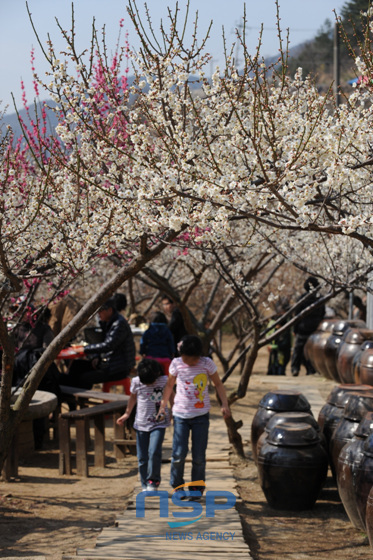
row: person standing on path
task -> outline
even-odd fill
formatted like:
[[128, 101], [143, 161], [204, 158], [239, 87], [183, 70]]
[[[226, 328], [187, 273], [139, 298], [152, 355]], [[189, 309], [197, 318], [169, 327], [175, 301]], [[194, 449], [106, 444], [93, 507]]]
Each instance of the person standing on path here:
[[145, 357], [154, 358], [168, 358], [171, 360], [175, 354], [175, 348], [174, 339], [170, 330], [167, 324], [167, 317], [161, 312], [154, 312], [151, 317], [151, 321], [148, 329], [143, 334], [140, 341], [140, 354]]
[[175, 490], [185, 483], [184, 478], [185, 461], [188, 451], [189, 434], [191, 434], [192, 465], [191, 476], [191, 483], [189, 487], [191, 500], [200, 497], [204, 490], [204, 484], [197, 484], [205, 481], [206, 459], [206, 452], [208, 440], [210, 402], [208, 390], [208, 384], [209, 378], [215, 386], [221, 402], [221, 410], [224, 417], [230, 417], [230, 411], [224, 386], [217, 372], [217, 367], [211, 359], [203, 356], [202, 340], [197, 336], [189, 335], [183, 337], [178, 349], [181, 356], [173, 359], [170, 366], [168, 379], [160, 406], [159, 415], [163, 414], [176, 382], [177, 386], [173, 409], [174, 428], [170, 483]]
[[170, 424], [170, 416], [167, 406], [163, 408], [162, 414], [159, 413], [162, 394], [168, 378], [164, 375], [160, 364], [154, 360], [144, 358], [138, 365], [137, 370], [138, 376], [133, 378], [131, 382], [130, 395], [126, 411], [116, 422], [122, 426], [130, 416], [133, 409], [137, 403], [134, 426], [136, 433], [138, 465], [142, 489], [149, 491], [157, 490], [161, 481], [162, 446], [166, 429]]
[[[304, 356], [304, 347], [309, 336], [315, 331], [325, 315], [325, 305], [320, 305], [314, 309], [295, 324], [294, 328], [295, 340], [294, 346], [291, 359], [291, 374], [298, 377], [301, 365], [305, 366], [307, 375], [314, 374], [315, 371], [310, 361]], [[304, 301], [297, 307], [296, 312], [298, 314], [308, 307], [317, 302], [319, 298], [318, 292], [319, 284], [317, 278], [311, 276], [307, 278], [304, 284], [305, 293], [298, 299]]]
[[168, 320], [168, 326], [173, 336], [176, 350], [179, 343], [184, 336], [187, 335], [187, 332], [182, 314], [180, 310], [173, 299], [166, 295], [162, 296], [162, 304], [164, 312]]

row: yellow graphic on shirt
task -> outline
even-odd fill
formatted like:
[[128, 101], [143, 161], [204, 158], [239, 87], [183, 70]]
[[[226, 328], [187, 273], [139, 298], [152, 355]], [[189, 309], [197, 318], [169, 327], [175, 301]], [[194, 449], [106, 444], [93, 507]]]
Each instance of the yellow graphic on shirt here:
[[194, 407], [199, 408], [203, 408], [204, 406], [204, 394], [203, 394], [207, 384], [207, 375], [202, 373], [197, 375], [196, 375], [193, 380], [194, 385], [196, 390], [195, 391], [195, 395], [198, 400], [197, 401], [194, 405]]

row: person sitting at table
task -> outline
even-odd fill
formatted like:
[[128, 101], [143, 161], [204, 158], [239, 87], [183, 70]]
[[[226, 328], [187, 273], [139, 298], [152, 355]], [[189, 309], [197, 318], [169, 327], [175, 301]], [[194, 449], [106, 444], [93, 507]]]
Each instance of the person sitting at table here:
[[135, 365], [135, 357], [136, 353], [134, 340], [131, 329], [127, 321], [116, 309], [114, 298], [109, 298], [98, 311], [100, 322], [104, 335], [104, 341], [94, 344], [90, 344], [84, 347], [84, 354], [90, 359], [79, 359], [73, 361], [68, 374], [60, 374], [60, 385], [90, 389], [97, 383], [120, 380], [130, 376], [131, 371]]
[[[54, 337], [53, 331], [48, 324], [50, 317], [50, 311], [47, 307], [37, 314], [33, 306], [29, 305], [27, 311], [13, 333], [16, 350], [14, 362], [13, 379], [13, 384], [19, 386], [23, 385], [32, 368], [39, 359], [46, 347], [50, 344]], [[53, 394], [58, 398], [58, 403], [62, 403], [62, 397], [59, 385], [59, 372], [54, 362], [48, 368], [38, 386], [38, 390], [45, 391]], [[46, 419], [43, 417], [33, 419], [33, 425], [34, 447], [38, 450], [43, 448], [44, 439], [47, 431], [46, 426]], [[17, 303], [14, 308], [17, 312]]]

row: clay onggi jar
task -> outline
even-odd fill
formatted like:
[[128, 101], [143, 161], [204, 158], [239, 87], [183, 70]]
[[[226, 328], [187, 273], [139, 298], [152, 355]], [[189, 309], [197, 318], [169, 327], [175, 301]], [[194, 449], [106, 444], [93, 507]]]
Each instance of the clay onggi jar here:
[[328, 465], [327, 455], [318, 433], [311, 425], [303, 423], [284, 423], [274, 427], [269, 433], [267, 438], [260, 450], [258, 457], [258, 469], [260, 484], [269, 505], [275, 509], [294, 510], [300, 510], [309, 509], [313, 507], [326, 480]]
[[318, 421], [321, 431], [325, 438], [328, 449], [329, 447], [331, 438], [337, 424], [342, 416], [344, 408], [348, 400], [349, 396], [352, 392], [365, 392], [369, 390], [373, 390], [373, 387], [369, 385], [343, 384], [334, 387], [328, 396], [327, 401], [321, 409], [318, 416]]
[[[354, 356], [352, 365], [352, 369], [354, 378], [354, 382], [358, 384], [361, 384], [360, 370], [361, 360], [362, 355], [365, 351], [366, 350], [373, 349], [373, 341], [371, 340], [365, 340], [367, 341], [363, 342], [358, 351]], [[365, 358], [363, 361], [365, 362]], [[373, 383], [373, 379], [372, 377], [372, 381]]]
[[362, 383], [369, 383], [373, 384], [373, 348], [366, 348], [361, 354], [359, 358], [359, 362], [357, 366], [355, 371], [359, 371], [359, 378]]
[[327, 368], [325, 366], [325, 357], [324, 352], [326, 343], [331, 333], [334, 326], [339, 320], [334, 319], [326, 319], [321, 322], [318, 327], [317, 330], [308, 337], [304, 350], [305, 354], [310, 361], [315, 371], [327, 378], [330, 378]]
[[373, 330], [352, 328], [347, 330], [343, 337], [339, 347], [336, 366], [340, 379], [342, 383], [354, 383], [353, 359], [364, 342], [368, 340], [372, 341], [373, 337]]
[[354, 435], [357, 428], [367, 411], [373, 411], [373, 392], [366, 393], [351, 393], [344, 409], [342, 417], [336, 426], [329, 445], [330, 462], [333, 476], [336, 480], [336, 472], [339, 454], [346, 443], [350, 441]]
[[361, 522], [364, 527], [366, 527], [366, 514], [368, 497], [373, 484], [373, 434], [370, 434], [366, 439], [363, 446], [363, 457], [359, 464], [356, 465], [355, 487], [357, 507]]
[[368, 497], [366, 507], [366, 530], [371, 548], [373, 548], [373, 485], [368, 495]]
[[359, 424], [352, 439], [342, 449], [338, 457], [337, 472], [337, 482], [339, 494], [346, 512], [353, 526], [361, 530], [366, 530], [360, 518], [357, 505], [355, 483], [356, 473], [358, 466], [364, 457], [363, 446], [366, 439], [373, 430], [373, 412], [367, 412]]

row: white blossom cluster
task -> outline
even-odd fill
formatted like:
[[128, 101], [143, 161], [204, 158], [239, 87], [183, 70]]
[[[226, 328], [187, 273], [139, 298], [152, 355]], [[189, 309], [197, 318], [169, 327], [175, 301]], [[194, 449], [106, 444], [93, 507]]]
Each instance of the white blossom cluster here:
[[[163, 53], [156, 51], [136, 55], [138, 78], [130, 92], [120, 88], [118, 70], [101, 57], [100, 80], [95, 80], [84, 64], [76, 60], [72, 71], [66, 59], [58, 58], [50, 51], [52, 63], [47, 87], [57, 105], [59, 148], [37, 163], [22, 167], [4, 162], [2, 177], [2, 243], [9, 262], [21, 263], [26, 259], [38, 259], [39, 267], [52, 260], [56, 269], [85, 270], [92, 255], [133, 254], [145, 234], [152, 240], [162, 238], [167, 231], [194, 231], [194, 241], [209, 247], [219, 247], [234, 240], [244, 250], [268, 240], [290, 259], [305, 245], [305, 233], [339, 234], [358, 237], [368, 247], [373, 241], [373, 211], [371, 166], [373, 139], [373, 106], [369, 89], [355, 90], [347, 102], [335, 111], [330, 103], [299, 70], [293, 78], [270, 75], [259, 61], [240, 76], [232, 65], [221, 74], [217, 70], [209, 84], [203, 70], [209, 58], [196, 48], [188, 51], [172, 40]], [[337, 259], [345, 259], [347, 247], [332, 237], [326, 252], [330, 274], [336, 274]], [[315, 234], [312, 238], [319, 248], [325, 242]], [[191, 80], [200, 84], [199, 95], [190, 85]], [[129, 104], [129, 93], [136, 95], [133, 105]], [[317, 258], [315, 250], [309, 257]]]

